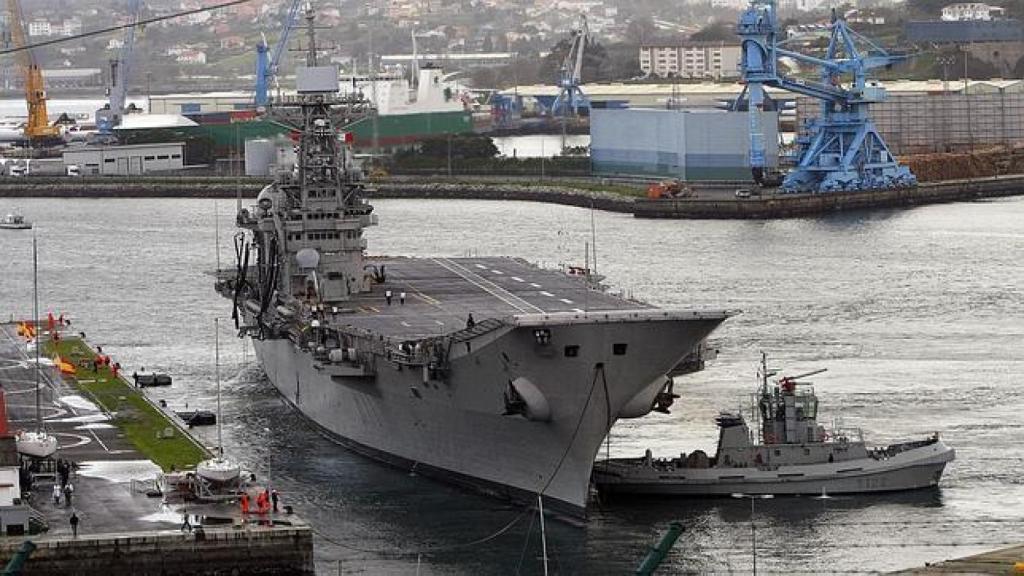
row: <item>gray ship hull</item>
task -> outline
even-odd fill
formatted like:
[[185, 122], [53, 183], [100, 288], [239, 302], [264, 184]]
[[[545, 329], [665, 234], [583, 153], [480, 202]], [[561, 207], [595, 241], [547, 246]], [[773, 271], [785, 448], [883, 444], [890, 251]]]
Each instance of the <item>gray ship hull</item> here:
[[[444, 380], [431, 380], [424, 369], [408, 367], [399, 362], [378, 362], [372, 377], [341, 373], [286, 339], [254, 340], [255, 351], [267, 375], [282, 395], [308, 418], [353, 449], [388, 462], [438, 476], [494, 494], [512, 497], [543, 495], [566, 514], [584, 514], [593, 462], [609, 427], [620, 417], [635, 416], [638, 402], [648, 412], [667, 372], [706, 337], [726, 316], [669, 313], [652, 310], [645, 314], [556, 314], [518, 318], [499, 328], [459, 343], [452, 351], [450, 375]], [[505, 414], [504, 395], [511, 381], [528, 382], [543, 397], [550, 412], [547, 418]], [[539, 345], [533, 332], [538, 325], [551, 331], [551, 342]], [[612, 354], [613, 344], [625, 344], [625, 354]], [[576, 355], [567, 358], [565, 348], [576, 345]]]
[[954, 450], [940, 441], [883, 459], [863, 458], [849, 461], [798, 466], [782, 466], [772, 469], [745, 468], [661, 469], [657, 463], [647, 464], [641, 459], [615, 460], [598, 464], [594, 474], [595, 482], [603, 495], [727, 496], [735, 493], [787, 495], [852, 494], [910, 490], [937, 486], [947, 463], [954, 459]]

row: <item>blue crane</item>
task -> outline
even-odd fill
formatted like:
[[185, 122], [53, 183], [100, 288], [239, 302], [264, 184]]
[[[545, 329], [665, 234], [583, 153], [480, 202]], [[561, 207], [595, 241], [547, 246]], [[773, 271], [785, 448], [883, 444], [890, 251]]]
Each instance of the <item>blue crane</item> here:
[[[765, 85], [818, 99], [821, 104], [820, 116], [811, 120], [806, 127], [806, 132], [797, 139], [798, 163], [785, 177], [781, 187], [788, 192], [812, 193], [912, 187], [918, 182], [909, 169], [897, 162], [869, 117], [869, 104], [886, 100], [885, 89], [875, 83], [867, 83], [867, 71], [906, 60], [908, 56], [889, 53], [870, 40], [856, 33], [833, 11], [829, 44], [822, 57], [806, 55], [786, 49], [780, 39], [775, 0], [752, 0], [749, 8], [741, 15], [737, 28], [742, 44], [741, 70], [749, 101], [750, 135], [750, 159], [755, 180], [760, 183], [764, 175], [766, 160], [764, 131], [761, 127]], [[819, 81], [789, 78], [779, 70], [779, 58], [788, 58], [820, 69]]]
[[580, 86], [582, 66], [585, 47], [589, 37], [589, 30], [585, 16], [580, 15], [580, 25], [572, 31], [572, 38], [569, 51], [563, 61], [558, 80], [559, 93], [552, 104], [551, 109], [552, 114], [556, 116], [577, 116], [580, 108], [588, 107], [589, 103]]
[[287, 13], [281, 33], [271, 55], [269, 46], [264, 36], [256, 46], [257, 53], [256, 66], [256, 81], [254, 101], [257, 106], [266, 106], [269, 102], [269, 87], [271, 81], [276, 81], [280, 60], [288, 41], [291, 29], [295, 26], [300, 9], [300, 5], [303, 0], [292, 0]]
[[132, 66], [135, 41], [136, 24], [141, 16], [142, 0], [131, 0], [128, 7], [128, 14], [131, 24], [125, 30], [118, 56], [110, 61], [110, 80], [108, 88], [108, 103], [96, 113], [97, 137], [99, 141], [115, 141], [114, 128], [121, 124], [124, 115], [130, 111], [126, 107], [129, 80]]

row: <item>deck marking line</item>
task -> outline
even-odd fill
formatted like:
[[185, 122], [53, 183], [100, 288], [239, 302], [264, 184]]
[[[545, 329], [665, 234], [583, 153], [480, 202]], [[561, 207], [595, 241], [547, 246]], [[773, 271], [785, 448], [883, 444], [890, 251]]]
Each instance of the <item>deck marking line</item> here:
[[554, 294], [551, 293], [547, 291], [540, 291], [540, 294], [549, 297], [554, 297]]
[[437, 258], [433, 260], [448, 270], [458, 275], [468, 282], [481, 289], [521, 312], [528, 312], [527, 308], [542, 314], [544, 310], [502, 288], [496, 284], [472, 272], [449, 259]]
[[91, 434], [106, 452], [110, 452], [109, 448], [100, 440], [93, 429], [88, 429]]

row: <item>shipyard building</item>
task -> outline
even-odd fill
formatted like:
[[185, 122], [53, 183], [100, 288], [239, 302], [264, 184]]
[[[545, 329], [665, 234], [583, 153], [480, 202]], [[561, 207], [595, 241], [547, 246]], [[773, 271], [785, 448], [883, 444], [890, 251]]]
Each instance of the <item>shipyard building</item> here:
[[[709, 180], [730, 181], [747, 181], [751, 179], [749, 154], [750, 144], [749, 118], [747, 112], [729, 112], [718, 110], [669, 110], [647, 109], [608, 110], [594, 109], [591, 114], [591, 160], [594, 173], [604, 175], [637, 175], [678, 178], [689, 181]], [[778, 112], [762, 112], [762, 119], [769, 168], [778, 166]]]

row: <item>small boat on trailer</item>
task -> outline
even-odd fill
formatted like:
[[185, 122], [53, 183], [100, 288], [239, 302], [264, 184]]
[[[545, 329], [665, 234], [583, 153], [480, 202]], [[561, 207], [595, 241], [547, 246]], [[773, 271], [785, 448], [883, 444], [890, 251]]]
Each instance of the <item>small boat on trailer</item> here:
[[39, 431], [21, 431], [15, 437], [17, 452], [28, 457], [40, 459], [47, 458], [53, 455], [58, 450], [58, 441], [53, 435], [41, 430]]
[[937, 433], [927, 438], [880, 447], [867, 447], [860, 430], [827, 429], [817, 423], [818, 399], [810, 383], [798, 380], [825, 371], [819, 370], [791, 377], [781, 377], [771, 385], [767, 379], [777, 373], [768, 369], [763, 355], [758, 377], [760, 382], [752, 417], [758, 424], [756, 438], [742, 414], [723, 412], [715, 419], [720, 431], [717, 452], [712, 458], [699, 450], [673, 458], [654, 458], [649, 449], [644, 457], [611, 459], [594, 463], [593, 480], [600, 494], [607, 497], [619, 494], [681, 496], [727, 496], [735, 493], [785, 495], [850, 494], [909, 490], [936, 486], [947, 464], [955, 459], [955, 450], [944, 444]]

